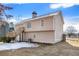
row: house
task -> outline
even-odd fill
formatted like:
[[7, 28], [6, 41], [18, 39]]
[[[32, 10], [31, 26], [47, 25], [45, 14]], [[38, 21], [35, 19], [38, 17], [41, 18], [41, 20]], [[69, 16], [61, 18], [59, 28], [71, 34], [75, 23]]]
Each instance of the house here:
[[14, 28], [12, 22], [11, 23], [11, 24], [6, 21], [7, 20], [1, 19], [0, 20], [0, 37], [2, 37], [6, 36], [8, 32], [14, 31]]
[[6, 34], [9, 30], [9, 26], [8, 22], [7, 22], [4, 20], [0, 19], [0, 37], [2, 37], [6, 36]]
[[30, 40], [34, 42], [47, 43], [52, 43], [50, 44], [56, 43], [62, 40], [63, 28], [64, 21], [63, 20], [62, 13], [59, 11], [56, 12], [47, 14], [39, 16], [38, 17], [36, 12], [33, 12], [32, 14], [32, 18], [28, 19], [26, 19], [16, 24], [15, 29], [16, 27], [16, 32], [17, 32], [19, 36], [19, 40], [22, 41], [29, 41]]

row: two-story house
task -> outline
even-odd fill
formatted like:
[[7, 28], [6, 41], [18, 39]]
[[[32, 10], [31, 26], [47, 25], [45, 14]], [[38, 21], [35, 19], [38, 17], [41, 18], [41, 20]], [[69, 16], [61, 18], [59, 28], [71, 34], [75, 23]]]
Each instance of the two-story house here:
[[16, 24], [16, 31], [18, 34], [20, 38], [18, 39], [22, 41], [27, 41], [31, 39], [33, 42], [48, 43], [54, 43], [58, 42], [62, 40], [63, 28], [64, 21], [63, 20], [62, 15], [60, 11], [58, 11], [56, 12], [47, 14], [39, 16], [38, 17], [36, 12], [33, 12], [32, 14], [32, 18], [28, 19], [26, 19], [22, 21], [21, 22]]

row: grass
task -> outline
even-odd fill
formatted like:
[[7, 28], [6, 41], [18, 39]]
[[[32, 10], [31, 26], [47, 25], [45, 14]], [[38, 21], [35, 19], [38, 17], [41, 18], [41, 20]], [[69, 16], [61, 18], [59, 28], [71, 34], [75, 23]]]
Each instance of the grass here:
[[79, 47], [79, 38], [70, 38], [66, 40], [66, 42], [73, 46], [78, 47]]

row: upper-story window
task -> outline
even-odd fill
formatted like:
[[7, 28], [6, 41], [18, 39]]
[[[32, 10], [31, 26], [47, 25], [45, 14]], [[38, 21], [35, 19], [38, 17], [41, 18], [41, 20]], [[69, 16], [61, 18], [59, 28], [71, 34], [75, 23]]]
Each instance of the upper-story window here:
[[44, 26], [44, 20], [41, 20], [41, 26]]
[[31, 23], [27, 23], [27, 28], [31, 28]]

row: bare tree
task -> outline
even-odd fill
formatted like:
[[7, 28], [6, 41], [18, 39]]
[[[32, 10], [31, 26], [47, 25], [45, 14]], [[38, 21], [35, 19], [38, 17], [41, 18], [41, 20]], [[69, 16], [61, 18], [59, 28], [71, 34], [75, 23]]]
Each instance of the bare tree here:
[[[11, 18], [12, 17], [14, 16], [6, 14], [6, 10], [10, 10], [14, 8], [7, 6], [6, 6], [0, 3], [0, 18], [1, 25], [2, 27], [0, 28], [4, 28], [4, 33], [5, 31], [6, 27], [5, 29], [6, 25], [6, 24], [1, 22], [2, 21], [5, 19], [7, 20]], [[8, 33], [8, 31], [4, 34], [8, 34], [6, 36], [10, 35], [10, 37], [14, 37], [15, 35], [15, 33], [14, 32], [10, 33], [12, 32]], [[4, 26], [5, 27], [2, 26], [3, 24]], [[7, 24], [7, 25], [8, 25], [9, 24]], [[13, 33], [13, 34], [12, 35], [12, 33]]]
[[0, 19], [5, 19], [1, 16], [5, 16], [7, 18], [13, 17], [12, 15], [8, 15], [4, 12], [7, 10], [10, 10], [14, 8], [6, 6], [4, 6], [4, 5], [0, 3]]
[[74, 36], [77, 31], [74, 26], [68, 26], [66, 30], [66, 32], [70, 38], [73, 34]]

